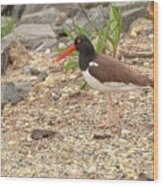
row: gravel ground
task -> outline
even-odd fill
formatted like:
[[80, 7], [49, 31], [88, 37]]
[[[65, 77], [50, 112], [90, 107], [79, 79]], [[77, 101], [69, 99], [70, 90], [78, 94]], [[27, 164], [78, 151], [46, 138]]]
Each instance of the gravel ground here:
[[[112, 94], [115, 108], [121, 108], [122, 114], [120, 121], [115, 126], [105, 129], [96, 128], [99, 122], [107, 118], [108, 104], [108, 96], [92, 89], [88, 87], [81, 91], [80, 87], [84, 81], [79, 69], [74, 70], [68, 75], [63, 74], [63, 63], [57, 64], [52, 64], [51, 59], [47, 54], [31, 52], [32, 58], [27, 65], [46, 71], [49, 75], [45, 81], [36, 83], [36, 77], [21, 72], [23, 67], [17, 67], [10, 66], [7, 71], [5, 76], [2, 77], [2, 82], [30, 82], [34, 85], [24, 100], [14, 105], [6, 104], [2, 112], [2, 150], [1, 154], [2, 160], [2, 176], [13, 177], [42, 177], [65, 178], [105, 179], [130, 179], [153, 180], [153, 89], [128, 92], [125, 107], [124, 102], [125, 95], [121, 93]], [[153, 51], [153, 31], [146, 34], [153, 26], [152, 22], [142, 19], [143, 27], [140, 33], [137, 34], [136, 25], [133, 26], [131, 31], [121, 40], [120, 49], [137, 53], [132, 58], [122, 55], [121, 60], [142, 73], [146, 74], [153, 79], [153, 57], [137, 57], [138, 51], [143, 51], [145, 54]], [[34, 129], [50, 130], [55, 132], [50, 137], [37, 139], [32, 139], [31, 134]], [[136, 30], [134, 35], [134, 29]]]

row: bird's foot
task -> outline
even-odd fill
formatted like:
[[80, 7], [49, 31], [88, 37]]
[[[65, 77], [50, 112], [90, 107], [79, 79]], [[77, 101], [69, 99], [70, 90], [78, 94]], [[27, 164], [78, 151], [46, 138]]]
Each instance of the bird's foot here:
[[114, 121], [115, 124], [118, 125], [119, 125], [119, 123], [122, 117], [121, 114], [121, 110], [117, 110], [117, 112], [115, 112]]
[[114, 126], [119, 127], [119, 123], [121, 118], [121, 113], [118, 109], [115, 113], [114, 111], [114, 117], [107, 119], [109, 120], [104, 120], [100, 122], [97, 126], [99, 128], [103, 128], [104, 129], [114, 127]]

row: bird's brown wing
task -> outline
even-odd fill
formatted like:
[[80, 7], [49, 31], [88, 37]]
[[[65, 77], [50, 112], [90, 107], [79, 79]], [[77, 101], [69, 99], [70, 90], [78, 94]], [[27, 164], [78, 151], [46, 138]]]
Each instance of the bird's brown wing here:
[[103, 83], [106, 82], [122, 82], [128, 84], [130, 83], [141, 86], [149, 86], [147, 85], [153, 86], [153, 81], [151, 80], [147, 77], [134, 71], [129, 67], [118, 60], [112, 57], [103, 55], [98, 55], [96, 58], [95, 62], [98, 64], [96, 65], [89, 66], [89, 73], [99, 80], [99, 81]]

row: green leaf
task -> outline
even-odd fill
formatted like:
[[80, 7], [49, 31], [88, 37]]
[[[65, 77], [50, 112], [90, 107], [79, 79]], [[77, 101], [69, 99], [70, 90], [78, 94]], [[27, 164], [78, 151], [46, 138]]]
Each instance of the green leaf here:
[[106, 38], [107, 31], [108, 30], [104, 29], [100, 31], [99, 30], [98, 37], [98, 38], [96, 46], [96, 51], [99, 53], [103, 52], [103, 51], [105, 48], [107, 39]]
[[81, 90], [84, 90], [85, 89], [87, 85], [86, 81], [84, 81], [82, 85], [80, 87]]
[[14, 29], [15, 25], [15, 20], [5, 17], [4, 20], [4, 24], [2, 28], [1, 26], [1, 38], [2, 38], [7, 35]]
[[116, 50], [120, 39], [120, 36], [122, 28], [122, 20], [121, 15], [119, 11], [118, 7], [116, 7], [112, 5], [110, 5], [109, 8], [109, 18], [110, 18], [107, 22], [108, 34], [108, 38], [112, 46], [113, 50], [114, 54]]
[[67, 28], [63, 28], [63, 29], [67, 36], [70, 40], [74, 40], [74, 37], [71, 31], [70, 32]]
[[64, 69], [64, 73], [67, 74], [69, 71], [74, 69], [78, 67], [78, 63], [76, 62], [70, 61], [65, 65]]
[[87, 34], [84, 29], [80, 26], [79, 25], [75, 25], [74, 28], [77, 34], [80, 35], [87, 35]]

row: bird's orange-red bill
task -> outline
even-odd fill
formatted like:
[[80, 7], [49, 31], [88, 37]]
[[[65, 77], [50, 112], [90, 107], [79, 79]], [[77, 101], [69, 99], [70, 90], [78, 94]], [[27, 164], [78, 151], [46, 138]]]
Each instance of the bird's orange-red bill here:
[[76, 48], [74, 44], [73, 44], [69, 47], [62, 53], [54, 59], [54, 62], [58, 62], [64, 58], [72, 53], [72, 52], [76, 50]]

